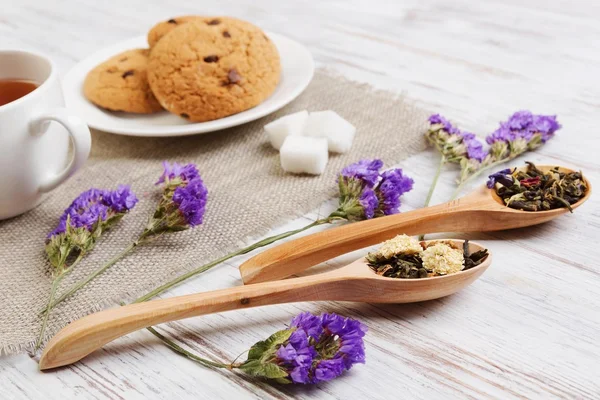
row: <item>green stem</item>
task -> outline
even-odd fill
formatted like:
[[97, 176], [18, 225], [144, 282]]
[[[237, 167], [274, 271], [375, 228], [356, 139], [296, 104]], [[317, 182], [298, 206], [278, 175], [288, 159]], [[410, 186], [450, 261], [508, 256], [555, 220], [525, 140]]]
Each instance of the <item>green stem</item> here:
[[[61, 280], [71, 272], [75, 267], [83, 258], [86, 254], [85, 252], [81, 252], [69, 267], [67, 268], [62, 267], [62, 271], [59, 275]], [[48, 305], [41, 310], [40, 311], [38, 315], [42, 315], [47, 314], [51, 311], [57, 303], [56, 302], [52, 303], [48, 302]]]
[[[446, 158], [442, 155], [436, 171], [431, 185], [428, 192], [424, 205], [424, 207], [428, 207], [432, 198], [434, 192], [441, 173], [442, 169], [446, 162]], [[424, 238], [424, 234], [423, 234], [419, 236], [419, 240], [423, 240]]]
[[171, 340], [167, 338], [158, 332], [152, 327], [149, 327], [146, 329], [159, 339], [167, 346], [175, 352], [188, 358], [189, 359], [207, 367], [222, 368], [229, 369], [229, 370], [240, 367], [238, 364], [228, 364], [218, 363], [198, 356], [184, 349]]
[[194, 276], [204, 272], [234, 257], [248, 253], [254, 250], [268, 245], [280, 240], [307, 230], [313, 227], [331, 222], [335, 219], [340, 219], [335, 212], [327, 218], [320, 219], [302, 228], [290, 231], [277, 235], [266, 238], [249, 246], [236, 251], [186, 273], [166, 283], [134, 301], [133, 303], [137, 303], [144, 302], [160, 294], [178, 284]]
[[103, 273], [118, 261], [134, 250], [140, 243], [140, 240], [134, 242], [129, 245], [122, 251], [106, 263], [101, 267], [85, 278], [74, 285], [65, 293], [56, 300], [52, 304], [50, 308], [53, 308], [60, 303], [72, 295], [85, 286], [94, 279]]
[[53, 281], [48, 302], [43, 319], [41, 327], [39, 336], [34, 348], [34, 352], [38, 350], [42, 343], [49, 316], [52, 309], [53, 300], [59, 285], [65, 273], [63, 272], [56, 276]]
[[431, 185], [429, 190], [423, 207], [425, 207], [429, 206], [433, 194], [441, 173], [442, 169], [446, 162], [445, 156], [441, 156], [440, 160]]
[[459, 184], [451, 196], [450, 200], [454, 200], [460, 193], [466, 184], [482, 174], [485, 171], [507, 162], [513, 159], [518, 155], [513, 156], [505, 158], [492, 163], [480, 169], [470, 176], [461, 182]]

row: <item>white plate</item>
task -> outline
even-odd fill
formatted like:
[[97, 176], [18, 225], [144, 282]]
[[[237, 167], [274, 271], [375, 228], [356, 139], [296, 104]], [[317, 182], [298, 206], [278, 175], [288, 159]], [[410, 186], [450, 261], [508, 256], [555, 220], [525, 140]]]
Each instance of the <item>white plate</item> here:
[[66, 104], [71, 111], [86, 121], [89, 126], [96, 129], [117, 134], [158, 137], [190, 135], [215, 131], [235, 126], [255, 120], [278, 110], [293, 100], [302, 93], [312, 79], [314, 71], [314, 61], [309, 51], [301, 44], [279, 34], [267, 33], [275, 44], [280, 54], [282, 68], [280, 81], [274, 93], [260, 105], [240, 113], [217, 120], [199, 123], [192, 123], [165, 111], [148, 115], [106, 111], [92, 104], [83, 96], [83, 83], [88, 72], [103, 61], [125, 50], [147, 47], [146, 37], [142, 36], [130, 39], [99, 51], [80, 62], [67, 73], [63, 80], [63, 85]]

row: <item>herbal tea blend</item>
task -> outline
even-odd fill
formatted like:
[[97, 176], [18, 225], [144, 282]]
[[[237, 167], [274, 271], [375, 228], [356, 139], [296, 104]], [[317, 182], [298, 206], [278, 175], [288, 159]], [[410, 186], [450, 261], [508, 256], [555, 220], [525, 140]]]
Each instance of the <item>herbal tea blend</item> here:
[[526, 162], [527, 166], [526, 171], [505, 169], [489, 176], [487, 185], [490, 189], [495, 187], [496, 192], [508, 207], [525, 211], [542, 211], [566, 207], [573, 213], [571, 206], [584, 197], [588, 189], [581, 172], [562, 172], [556, 167], [547, 172], [540, 171], [532, 162]]
[[366, 258], [370, 267], [379, 275], [386, 277], [412, 279], [424, 278], [445, 275], [467, 270], [481, 264], [487, 257], [489, 252], [485, 249], [474, 253], [469, 253], [468, 240], [464, 242], [462, 249], [456, 247], [454, 243], [447, 241], [420, 242], [414, 238], [404, 235], [399, 235], [394, 238], [384, 242], [376, 252], [369, 253]]

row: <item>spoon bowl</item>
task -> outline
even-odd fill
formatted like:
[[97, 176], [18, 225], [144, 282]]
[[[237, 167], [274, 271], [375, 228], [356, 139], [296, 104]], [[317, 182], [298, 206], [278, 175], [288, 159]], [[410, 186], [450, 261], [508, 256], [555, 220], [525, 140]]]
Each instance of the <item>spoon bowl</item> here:
[[[553, 216], [567, 213], [569, 210], [565, 207], [550, 210], [540, 211], [525, 211], [511, 208], [505, 206], [504, 202], [494, 189], [488, 189], [491, 196], [496, 202], [502, 206], [520, 213], [548, 214]], [[557, 168], [559, 172], [568, 173], [577, 172], [573, 170], [565, 167], [544, 165], [540, 166], [536, 165], [537, 169], [545, 173]], [[583, 179], [588, 189], [583, 197], [578, 202], [570, 206], [574, 209], [578, 207], [586, 201], [591, 194], [591, 186], [589, 181], [584, 176]], [[520, 167], [517, 167], [516, 170], [526, 172], [528, 167], [528, 166], [524, 166]], [[496, 190], [500, 185], [496, 184]], [[558, 214], [554, 213], [558, 211], [560, 212]]]
[[[505, 206], [502, 200], [494, 190], [483, 185], [462, 198], [437, 205], [407, 212], [344, 225], [295, 239], [265, 251], [249, 259], [240, 266], [240, 273], [244, 283], [255, 283], [281, 279], [298, 273], [310, 267], [349, 252], [379, 243], [400, 234], [414, 235], [443, 232], [484, 232], [520, 228], [544, 223], [569, 212], [568, 208], [561, 208], [544, 211], [522, 211]], [[590, 197], [592, 190], [589, 181], [583, 177], [588, 189], [584, 197], [571, 206], [575, 209], [582, 205]], [[546, 165], [536, 167], [545, 172], [555, 167]], [[558, 167], [562, 172], [574, 172], [570, 168]]]
[[[39, 368], [43, 370], [68, 365], [79, 360], [117, 338], [137, 330], [158, 324], [207, 314], [267, 305], [306, 301], [347, 301], [377, 303], [407, 303], [435, 299], [453, 294], [476, 280], [491, 265], [492, 257], [490, 253], [483, 263], [471, 269], [448, 275], [417, 279], [390, 278], [377, 275], [362, 258], [344, 267], [325, 273], [293, 279], [242, 286], [209, 292], [133, 304], [92, 314], [74, 322], [61, 330], [47, 345], [40, 360]], [[481, 245], [469, 242], [469, 253], [484, 249]], [[462, 249], [463, 240], [448, 240]]]

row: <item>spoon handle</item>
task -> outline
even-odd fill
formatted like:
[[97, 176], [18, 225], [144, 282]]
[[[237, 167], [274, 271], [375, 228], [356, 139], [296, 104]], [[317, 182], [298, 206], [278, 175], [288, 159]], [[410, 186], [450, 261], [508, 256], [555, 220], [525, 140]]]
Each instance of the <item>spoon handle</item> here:
[[237, 287], [128, 305], [103, 311], [87, 316], [72, 323], [63, 329], [48, 343], [40, 360], [39, 366], [41, 370], [67, 365], [76, 362], [106, 344], [124, 335], [143, 328], [162, 323], [219, 312], [265, 305], [318, 300], [332, 300], [343, 297], [342, 288], [337, 283], [344, 279], [352, 279], [334, 271], [329, 273], [290, 280]]
[[456, 231], [463, 232], [482, 230], [482, 220], [473, 219], [471, 213], [481, 211], [471, 202], [464, 198], [450, 202], [412, 211], [340, 226], [292, 240], [267, 250], [249, 259], [240, 266], [240, 274], [245, 284], [279, 280], [300, 272], [310, 267], [338, 256], [355, 250], [380, 243], [399, 234], [415, 235], [429, 233]]

